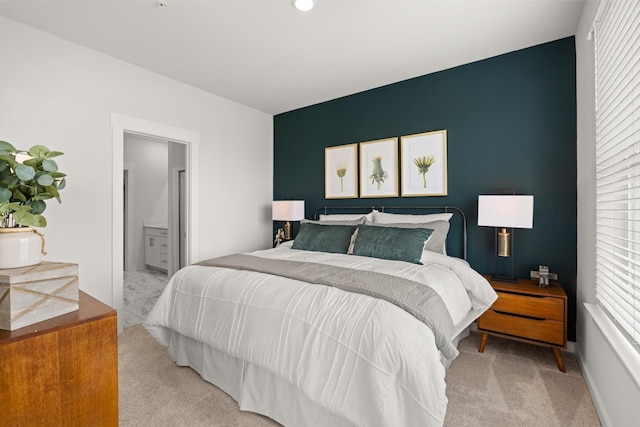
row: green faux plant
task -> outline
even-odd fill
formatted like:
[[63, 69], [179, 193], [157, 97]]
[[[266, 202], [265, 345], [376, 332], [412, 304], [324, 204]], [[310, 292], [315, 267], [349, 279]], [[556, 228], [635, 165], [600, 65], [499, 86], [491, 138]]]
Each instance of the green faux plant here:
[[[60, 196], [59, 191], [66, 187], [65, 174], [59, 171], [57, 163], [53, 158], [64, 154], [58, 151], [51, 151], [43, 145], [34, 145], [28, 151], [17, 149], [11, 144], [5, 141], [0, 141], [0, 228], [27, 226], [44, 227], [48, 224], [42, 214], [46, 208], [46, 201], [53, 198], [60, 202]], [[21, 156], [25, 160], [19, 160]]]

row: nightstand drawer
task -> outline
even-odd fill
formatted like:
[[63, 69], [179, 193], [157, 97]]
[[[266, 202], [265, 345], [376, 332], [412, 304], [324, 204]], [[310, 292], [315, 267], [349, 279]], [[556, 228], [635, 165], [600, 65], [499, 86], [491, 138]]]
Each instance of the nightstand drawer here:
[[533, 319], [511, 315], [494, 311], [496, 305], [495, 302], [492, 309], [484, 313], [479, 320], [478, 327], [483, 330], [516, 336], [516, 337], [530, 339], [561, 346], [565, 345], [564, 334], [564, 323], [560, 321], [541, 319]]
[[564, 300], [560, 298], [548, 297], [544, 296], [540, 297], [529, 295], [521, 295], [504, 292], [498, 292], [499, 297], [494, 303], [491, 308], [496, 311], [499, 311], [544, 319], [560, 321], [564, 321], [565, 317], [564, 308]]

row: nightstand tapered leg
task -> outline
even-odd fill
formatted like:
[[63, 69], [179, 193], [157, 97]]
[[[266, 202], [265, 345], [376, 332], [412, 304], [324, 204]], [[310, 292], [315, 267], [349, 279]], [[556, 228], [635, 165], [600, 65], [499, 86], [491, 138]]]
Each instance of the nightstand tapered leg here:
[[489, 334], [487, 333], [483, 333], [480, 341], [479, 350], [477, 350], [481, 353], [483, 353], [487, 343], [489, 336]]
[[557, 347], [552, 347], [551, 349], [552, 351], [558, 367], [561, 372], [565, 373], [566, 371], [565, 369], [563, 357], [561, 352], [560, 349], [556, 348]]

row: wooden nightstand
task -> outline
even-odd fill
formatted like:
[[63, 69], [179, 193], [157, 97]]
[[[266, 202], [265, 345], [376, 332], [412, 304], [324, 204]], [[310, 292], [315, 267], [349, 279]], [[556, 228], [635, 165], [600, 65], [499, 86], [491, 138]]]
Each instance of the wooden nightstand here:
[[79, 295], [79, 310], [11, 331], [0, 330], [0, 426], [118, 426], [118, 367], [116, 311], [81, 291]]
[[518, 283], [509, 283], [494, 281], [485, 276], [498, 294], [498, 298], [489, 310], [478, 319], [477, 327], [482, 334], [479, 351], [483, 353], [490, 334], [533, 344], [550, 347], [552, 351], [559, 369], [565, 373], [564, 361], [560, 349], [567, 349], [567, 296], [560, 284], [553, 282], [546, 288], [540, 288], [535, 281], [524, 279], [518, 279]]

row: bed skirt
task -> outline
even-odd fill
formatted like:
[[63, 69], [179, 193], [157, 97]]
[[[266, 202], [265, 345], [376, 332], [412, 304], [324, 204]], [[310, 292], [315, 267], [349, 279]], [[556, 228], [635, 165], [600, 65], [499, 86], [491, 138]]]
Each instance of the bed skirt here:
[[330, 412], [311, 401], [296, 386], [264, 369], [237, 358], [232, 357], [196, 340], [171, 331], [169, 354], [178, 366], [189, 366], [205, 380], [215, 385], [237, 401], [241, 410], [262, 414], [286, 426], [294, 426], [325, 427], [329, 425], [337, 427], [354, 427], [354, 424]]
[[[263, 414], [285, 426], [293, 426], [324, 427], [328, 425], [338, 427], [354, 427], [353, 423], [334, 414], [321, 407], [309, 399], [294, 385], [269, 371], [240, 359], [232, 357], [206, 344], [170, 330], [170, 341], [168, 349], [170, 355], [177, 365], [190, 367], [206, 381], [215, 385], [237, 401], [241, 410]], [[467, 327], [452, 341], [456, 347], [459, 341], [470, 333]], [[449, 362], [442, 357], [443, 363]]]

